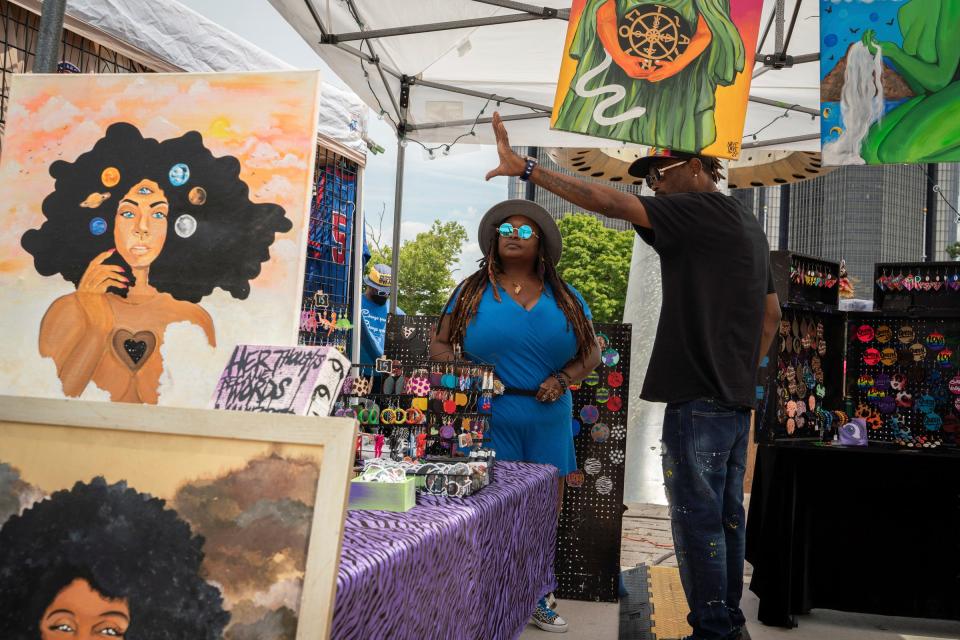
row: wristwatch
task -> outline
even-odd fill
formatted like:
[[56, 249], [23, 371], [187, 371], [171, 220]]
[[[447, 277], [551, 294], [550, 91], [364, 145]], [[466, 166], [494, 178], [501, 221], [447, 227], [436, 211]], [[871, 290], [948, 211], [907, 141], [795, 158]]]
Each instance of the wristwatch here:
[[526, 164], [523, 173], [519, 177], [520, 180], [525, 181], [529, 180], [534, 169], [538, 165], [538, 160], [531, 156], [526, 156], [525, 159]]

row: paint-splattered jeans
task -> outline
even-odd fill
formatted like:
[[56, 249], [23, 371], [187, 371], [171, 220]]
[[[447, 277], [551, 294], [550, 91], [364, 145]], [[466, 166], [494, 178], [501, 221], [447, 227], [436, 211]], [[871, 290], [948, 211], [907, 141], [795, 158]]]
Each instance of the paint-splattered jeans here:
[[671, 508], [672, 531], [682, 584], [690, 609], [688, 619], [697, 640], [721, 640], [746, 622], [739, 605], [742, 594], [745, 538], [745, 517], [743, 505], [743, 484], [750, 424], [750, 411], [725, 408], [712, 400], [705, 399], [683, 403], [667, 404], [664, 421], [662, 461], [666, 492]]

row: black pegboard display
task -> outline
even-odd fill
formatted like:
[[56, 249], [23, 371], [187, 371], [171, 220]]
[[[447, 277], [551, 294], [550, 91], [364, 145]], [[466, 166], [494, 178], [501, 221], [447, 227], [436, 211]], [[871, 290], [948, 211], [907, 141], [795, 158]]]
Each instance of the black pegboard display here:
[[761, 378], [755, 436], [756, 442], [772, 442], [778, 440], [829, 439], [839, 425], [832, 412], [844, 409], [844, 368], [846, 316], [836, 311], [818, 310], [788, 304], [781, 307], [782, 315], [778, 335], [774, 338], [770, 353], [761, 364], [759, 374]]
[[429, 348], [431, 333], [435, 329], [438, 318], [434, 316], [417, 316], [411, 315], [399, 316], [389, 315], [385, 337], [385, 357], [390, 359], [399, 361], [403, 366], [416, 366], [429, 358]]
[[927, 312], [942, 312], [951, 311], [956, 314], [960, 314], [960, 262], [929, 262], [927, 263], [876, 263], [874, 274], [874, 293], [875, 309], [894, 313], [910, 311]]
[[[607, 339], [604, 361], [596, 371], [596, 383], [591, 379], [574, 392], [573, 418], [580, 427], [574, 440], [578, 469], [567, 476], [567, 486], [557, 534], [555, 571], [558, 583], [556, 597], [581, 600], [613, 602], [617, 600], [618, 590], [628, 409], [631, 336], [631, 325], [597, 324], [595, 330]], [[389, 316], [385, 341], [385, 356], [410, 366], [427, 359], [431, 333], [438, 318], [431, 316]], [[586, 425], [581, 414], [585, 407], [596, 407], [597, 419]], [[593, 417], [588, 409], [586, 417], [589, 422]]]
[[872, 443], [885, 443], [918, 448], [959, 445], [960, 441], [960, 320], [956, 315], [915, 317], [877, 313], [871, 314], [850, 314], [848, 328], [846, 393], [849, 399], [848, 410], [851, 416], [864, 418], [868, 422], [867, 436]]
[[775, 288], [781, 303], [792, 303], [804, 305], [836, 308], [839, 303], [839, 278], [840, 264], [814, 257], [786, 251], [770, 251], [770, 263]]
[[[574, 439], [578, 469], [568, 476], [558, 531], [555, 570], [558, 583], [557, 598], [593, 601], [615, 602], [618, 596], [624, 479], [628, 410], [631, 339], [631, 325], [595, 324], [598, 336], [606, 336], [608, 342], [603, 362], [596, 371], [596, 382], [590, 379], [574, 392], [574, 429], [580, 429]], [[597, 411], [597, 421], [589, 424], [594, 415], [584, 415], [584, 407], [594, 407]]]

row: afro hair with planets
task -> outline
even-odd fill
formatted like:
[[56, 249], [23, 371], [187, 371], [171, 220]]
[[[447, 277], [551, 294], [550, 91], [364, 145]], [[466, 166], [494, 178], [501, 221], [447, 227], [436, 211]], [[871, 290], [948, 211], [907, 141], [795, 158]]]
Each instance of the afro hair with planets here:
[[[21, 239], [22, 247], [33, 256], [36, 270], [45, 277], [59, 274], [76, 286], [94, 257], [114, 247], [114, 226], [118, 204], [132, 186], [145, 179], [155, 181], [163, 190], [169, 204], [170, 229], [163, 248], [149, 269], [149, 284], [179, 300], [196, 303], [219, 287], [238, 299], [246, 299], [250, 292], [250, 282], [260, 274], [262, 264], [270, 259], [269, 250], [277, 234], [289, 231], [293, 225], [281, 205], [251, 202], [248, 185], [240, 178], [241, 163], [233, 156], [215, 157], [195, 130], [164, 141], [144, 137], [136, 127], [128, 123], [114, 123], [91, 150], [79, 156], [75, 162], [57, 161], [50, 165], [50, 174], [55, 180], [55, 189], [41, 203], [45, 221], [39, 229], [28, 230]], [[122, 265], [131, 282], [134, 276], [122, 258], [116, 253], [106, 263]], [[125, 291], [114, 288], [109, 291], [125, 296]]]

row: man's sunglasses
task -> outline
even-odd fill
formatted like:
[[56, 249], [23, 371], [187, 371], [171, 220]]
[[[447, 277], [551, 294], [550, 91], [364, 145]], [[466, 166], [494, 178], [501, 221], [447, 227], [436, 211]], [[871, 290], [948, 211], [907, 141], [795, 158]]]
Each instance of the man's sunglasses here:
[[650, 169], [645, 179], [647, 186], [652, 189], [656, 183], [660, 182], [664, 178], [664, 174], [668, 171], [687, 163], [687, 159], [673, 164], [662, 167], [654, 167]]
[[516, 237], [525, 240], [529, 239], [533, 236], [540, 237], [530, 226], [525, 224], [515, 228], [511, 223], [505, 222], [497, 227], [500, 236], [505, 238], [512, 237], [516, 234]]

